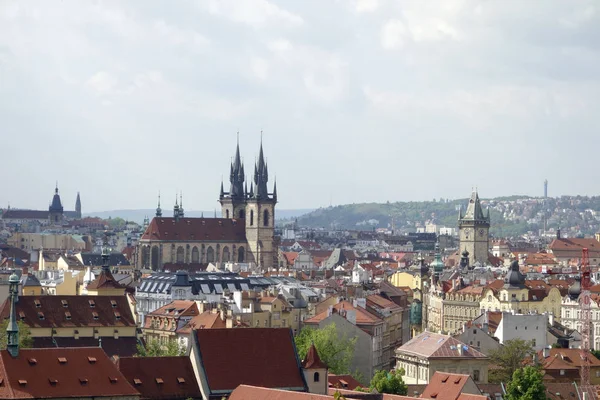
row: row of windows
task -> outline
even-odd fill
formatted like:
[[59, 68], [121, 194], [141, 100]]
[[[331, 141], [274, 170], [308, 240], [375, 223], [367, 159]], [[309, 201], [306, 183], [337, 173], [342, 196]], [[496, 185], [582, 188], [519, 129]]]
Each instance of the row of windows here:
[[[270, 214], [268, 210], [264, 210], [263, 213], [263, 226], [268, 227], [269, 227], [270, 221]], [[250, 210], [249, 223], [250, 226], [254, 226], [254, 210]], [[225, 211], [225, 218], [229, 219], [230, 217], [230, 210], [228, 209], [226, 210]], [[244, 218], [244, 210], [240, 210], [239, 213], [239, 218], [242, 219]]]

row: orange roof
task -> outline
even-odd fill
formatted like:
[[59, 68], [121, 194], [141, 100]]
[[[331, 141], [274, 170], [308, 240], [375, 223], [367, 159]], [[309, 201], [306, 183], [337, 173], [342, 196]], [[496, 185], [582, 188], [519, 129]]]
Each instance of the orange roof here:
[[314, 344], [311, 344], [306, 356], [305, 360], [303, 360], [302, 364], [303, 368], [308, 369], [325, 369], [328, 367], [321, 360]]
[[[551, 348], [550, 351], [549, 357], [543, 357], [543, 351], [538, 351], [538, 357], [542, 365], [542, 368], [546, 370], [575, 369], [579, 369], [582, 363], [581, 350], [577, 349]], [[591, 354], [590, 353], [589, 365], [592, 367], [600, 367], [600, 360]]]
[[400, 306], [393, 302], [385, 298], [380, 295], [371, 295], [367, 297], [367, 303], [372, 303], [376, 306], [377, 306], [381, 308], [385, 308], [400, 309]]
[[299, 254], [298, 252], [282, 252], [282, 253], [286, 259], [289, 265], [293, 265], [295, 262], [295, 261]]
[[177, 333], [189, 333], [193, 329], [209, 329], [226, 328], [226, 322], [221, 318], [220, 313], [214, 313], [210, 311], [206, 311], [193, 317], [188, 323], [181, 328], [177, 330]]
[[350, 375], [342, 375], [328, 374], [328, 383], [330, 388], [338, 388], [352, 390], [356, 389], [358, 387], [363, 387], [355, 378]]
[[449, 373], [436, 371], [429, 381], [429, 383], [423, 392], [421, 396], [423, 398], [439, 400], [457, 400], [459, 397], [465, 385], [470, 378], [469, 375]]
[[321, 395], [310, 393], [294, 392], [276, 389], [244, 385], [240, 385], [236, 389], [232, 391], [229, 400], [317, 400], [326, 399], [331, 400], [333, 396], [325, 395]]
[[[383, 320], [372, 314], [362, 307], [356, 306], [349, 302], [344, 300], [334, 305], [333, 308], [336, 312], [352, 310], [356, 311], [356, 321], [357, 325], [373, 325], [383, 323]], [[317, 324], [328, 317], [328, 311], [325, 311], [311, 318], [304, 321], [305, 324]]]

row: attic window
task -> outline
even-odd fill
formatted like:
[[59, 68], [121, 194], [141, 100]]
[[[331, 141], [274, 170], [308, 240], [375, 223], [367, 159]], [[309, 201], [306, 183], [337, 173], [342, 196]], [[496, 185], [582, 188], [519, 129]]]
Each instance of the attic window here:
[[69, 307], [68, 306], [68, 302], [65, 300], [61, 300], [62, 306], [65, 308]]
[[92, 356], [88, 357], [88, 360], [90, 364], [92, 364], [96, 363], [97, 359], [94, 357], [90, 357]]
[[98, 313], [96, 312], [92, 312], [93, 318], [94, 320], [98, 320], [99, 318]]
[[449, 377], [449, 375], [445, 375], [442, 379], [441, 381], [444, 383], [447, 382], [447, 381]]
[[117, 306], [117, 302], [114, 300], [112, 300], [110, 301], [113, 308], [116, 308]]
[[35, 303], [36, 308], [41, 308], [41, 302], [38, 300], [34, 300], [34, 305]]
[[91, 308], [94, 308], [95, 306], [95, 301], [93, 300], [89, 300], [89, 304]]
[[36, 365], [37, 363], [37, 359], [33, 358], [29, 358], [28, 361], [30, 365]]
[[67, 358], [63, 357], [59, 357], [58, 360], [59, 363], [62, 364], [66, 364], [67, 362]]
[[163, 384], [164, 382], [162, 378], [156, 378], [155, 380], [157, 384]]
[[119, 320], [121, 319], [121, 316], [119, 312], [115, 312], [114, 314], [116, 319]]
[[179, 377], [178, 376], [177, 381], [179, 384], [183, 384], [185, 383], [185, 379], [183, 377]]
[[111, 384], [114, 384], [118, 382], [118, 378], [116, 377], [109, 377], [109, 380]]
[[50, 378], [48, 379], [50, 384], [54, 386], [58, 383], [58, 380], [53, 378]]
[[455, 379], [454, 382], [456, 384], [460, 383], [461, 377], [459, 377]]
[[66, 321], [67, 320], [71, 320], [71, 313], [69, 312], [65, 312]]
[[431, 392], [430, 397], [434, 399], [437, 398], [438, 393], [436, 392], [433, 393], [432, 394]]
[[20, 319], [23, 320], [25, 319], [25, 313], [22, 311], [20, 311], [19, 314]]
[[27, 385], [27, 380], [18, 380], [19, 385], [23, 386]]
[[44, 313], [42, 312], [38, 312], [38, 316], [40, 320], [44, 320], [45, 318]]
[[142, 381], [140, 379], [136, 378], [134, 378], [133, 381], [136, 386], [138, 386], [142, 384]]
[[86, 385], [88, 383], [88, 379], [86, 378], [79, 378], [80, 384], [82, 385]]

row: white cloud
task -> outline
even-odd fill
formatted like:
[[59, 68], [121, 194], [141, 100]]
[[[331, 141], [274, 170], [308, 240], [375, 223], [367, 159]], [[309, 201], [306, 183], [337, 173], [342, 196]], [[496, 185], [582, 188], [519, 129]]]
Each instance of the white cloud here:
[[248, 25], [254, 28], [263, 28], [272, 24], [295, 27], [304, 24], [303, 18], [286, 10], [266, 0], [210, 0], [199, 2], [200, 6], [208, 10], [212, 14], [221, 16], [236, 22]]
[[356, 3], [356, 12], [361, 13], [373, 12], [377, 10], [379, 8], [380, 4], [379, 5], [379, 0], [357, 0]]
[[86, 86], [99, 94], [107, 94], [111, 92], [116, 86], [118, 81], [116, 77], [109, 73], [105, 71], [99, 71], [92, 76], [87, 80], [85, 84]]
[[251, 69], [255, 77], [261, 81], [265, 81], [268, 77], [269, 73], [269, 64], [264, 58], [257, 57], [252, 60], [251, 65]]
[[409, 32], [408, 31], [405, 25], [401, 20], [397, 19], [393, 19], [386, 22], [383, 26], [381, 30], [381, 44], [384, 49], [393, 49], [402, 48], [404, 45]]

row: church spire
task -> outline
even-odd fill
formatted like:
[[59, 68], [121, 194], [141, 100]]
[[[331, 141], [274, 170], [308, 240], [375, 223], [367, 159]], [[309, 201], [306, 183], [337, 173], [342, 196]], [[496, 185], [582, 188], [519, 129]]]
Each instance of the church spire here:
[[254, 197], [258, 199], [268, 199], [268, 192], [267, 188], [268, 176], [268, 170], [267, 165], [265, 161], [262, 140], [262, 130], [261, 132], [261, 138], [258, 161], [255, 165], [254, 180], [255, 187], [254, 188]]
[[7, 332], [7, 349], [10, 355], [15, 358], [18, 357], [19, 351], [19, 329], [16, 317], [16, 304], [18, 301], [18, 292], [19, 278], [14, 272], [9, 278], [10, 306], [10, 311], [9, 322], [6, 330]]
[[108, 237], [108, 233], [105, 233], [103, 240], [102, 251], [101, 255], [102, 259], [102, 271], [105, 272], [110, 272], [110, 253], [111, 251], [109, 247]]
[[179, 208], [177, 195], [176, 193], [175, 199], [176, 199], [173, 211], [173, 216], [177, 222], [177, 219], [178, 221], [180, 215], [179, 212]]
[[160, 192], [159, 190], [158, 197], [158, 204], [156, 209], [156, 213], [155, 216], [158, 217], [162, 217], [162, 211], [160, 201]]
[[184, 218], [184, 211], [182, 197], [182, 191], [180, 191], [180, 197], [179, 210], [179, 214], [180, 218]]
[[[239, 138], [239, 130], [237, 133], [237, 139], [235, 155], [230, 168], [230, 188], [229, 195], [232, 199], [237, 200], [243, 200], [244, 196], [244, 184], [245, 176], [244, 169], [240, 153]], [[224, 190], [222, 195], [225, 195]]]
[[78, 191], [77, 194], [75, 207], [76, 215], [77, 213], [77, 218], [82, 218], [82, 208], [81, 203], [80, 194]]

